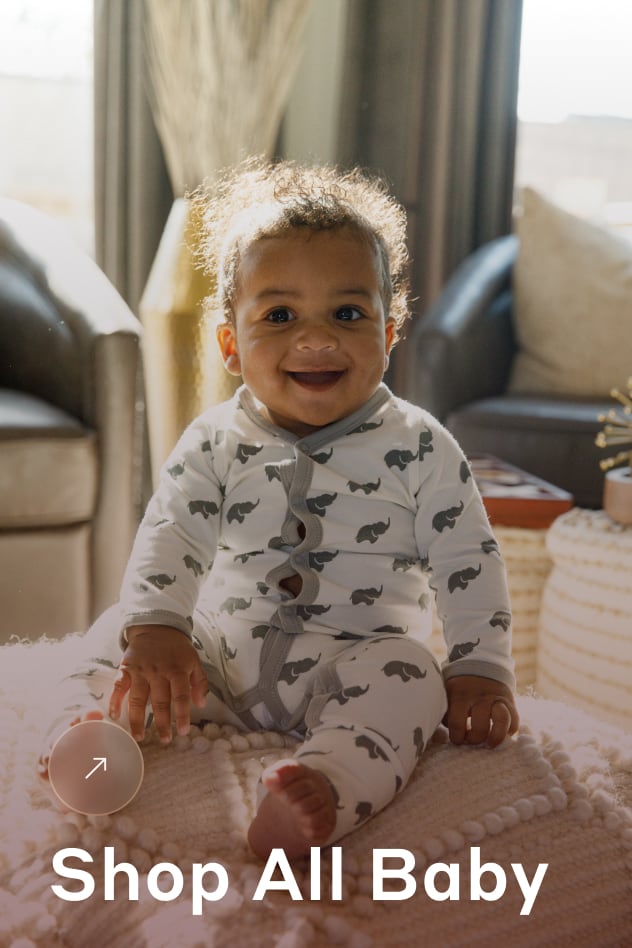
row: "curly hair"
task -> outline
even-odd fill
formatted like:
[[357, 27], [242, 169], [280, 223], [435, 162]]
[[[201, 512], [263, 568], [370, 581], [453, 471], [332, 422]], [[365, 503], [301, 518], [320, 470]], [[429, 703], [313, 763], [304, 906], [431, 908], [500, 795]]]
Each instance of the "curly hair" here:
[[408, 253], [406, 243], [406, 216], [403, 207], [392, 197], [383, 181], [359, 169], [341, 171], [332, 166], [302, 166], [289, 161], [273, 162], [254, 157], [224, 172], [210, 185], [203, 185], [189, 196], [202, 229], [198, 253], [202, 264], [215, 280], [215, 291], [207, 301], [207, 307], [220, 321], [233, 322], [232, 302], [237, 289], [240, 260], [250, 245], [260, 239], [285, 235], [292, 229], [319, 231], [349, 227], [374, 246], [379, 260], [381, 291], [385, 312], [395, 323], [397, 340], [409, 315], [408, 300]]

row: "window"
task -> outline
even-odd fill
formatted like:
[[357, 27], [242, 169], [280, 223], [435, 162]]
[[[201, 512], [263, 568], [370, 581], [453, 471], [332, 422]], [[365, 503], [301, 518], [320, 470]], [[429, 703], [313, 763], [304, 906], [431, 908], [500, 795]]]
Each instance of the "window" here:
[[0, 193], [36, 206], [66, 221], [76, 239], [91, 252], [93, 247], [92, 94], [92, 3], [87, 0], [3, 0], [0, 4], [0, 126], [2, 130], [3, 146], [0, 152]]
[[524, 0], [518, 111], [519, 120], [516, 168], [517, 187], [530, 185], [570, 212], [609, 226], [632, 238], [632, 9], [627, 0]]

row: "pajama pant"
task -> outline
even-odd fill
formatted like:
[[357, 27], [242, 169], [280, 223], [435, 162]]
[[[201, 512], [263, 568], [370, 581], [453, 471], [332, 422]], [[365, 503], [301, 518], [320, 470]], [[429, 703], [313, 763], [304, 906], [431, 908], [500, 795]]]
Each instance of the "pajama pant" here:
[[[327, 843], [333, 843], [383, 808], [405, 785], [427, 743], [448, 708], [444, 684], [437, 662], [424, 644], [411, 637], [393, 633], [364, 638], [309, 632], [291, 635], [265, 625], [237, 624], [231, 628], [230, 643], [207, 616], [196, 613], [193, 638], [209, 687], [205, 708], [191, 708], [192, 722], [211, 721], [250, 730], [266, 729], [288, 733], [303, 741], [294, 756], [325, 775], [331, 783], [337, 803], [336, 829]], [[117, 636], [120, 625], [117, 606], [104, 614], [87, 634], [94, 640], [94, 654], [65, 681], [69, 688], [63, 715], [52, 726], [58, 730], [68, 723], [69, 715], [97, 703], [107, 717], [108, 701], [121, 657]]]

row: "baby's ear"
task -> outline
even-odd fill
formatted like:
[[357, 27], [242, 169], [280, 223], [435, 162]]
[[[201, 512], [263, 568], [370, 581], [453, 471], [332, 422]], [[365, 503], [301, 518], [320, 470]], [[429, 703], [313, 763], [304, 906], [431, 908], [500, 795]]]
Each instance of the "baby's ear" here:
[[388, 366], [390, 353], [397, 340], [397, 325], [394, 319], [389, 317], [386, 322], [385, 329], [385, 370]]
[[241, 366], [235, 336], [234, 327], [229, 323], [224, 322], [219, 325], [216, 330], [216, 336], [224, 364], [227, 371], [231, 374], [237, 376], [241, 374]]

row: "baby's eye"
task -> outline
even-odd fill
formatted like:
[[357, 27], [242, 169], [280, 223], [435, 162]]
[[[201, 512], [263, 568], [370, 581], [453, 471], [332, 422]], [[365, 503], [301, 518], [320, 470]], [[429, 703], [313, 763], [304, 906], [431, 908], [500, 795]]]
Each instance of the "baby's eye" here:
[[345, 306], [340, 308], [335, 312], [336, 319], [343, 321], [355, 321], [362, 318], [362, 312], [355, 307], [351, 306]]
[[290, 321], [293, 319], [293, 315], [289, 309], [282, 307], [271, 310], [266, 316], [265, 319], [270, 322], [277, 324], [285, 323]]

